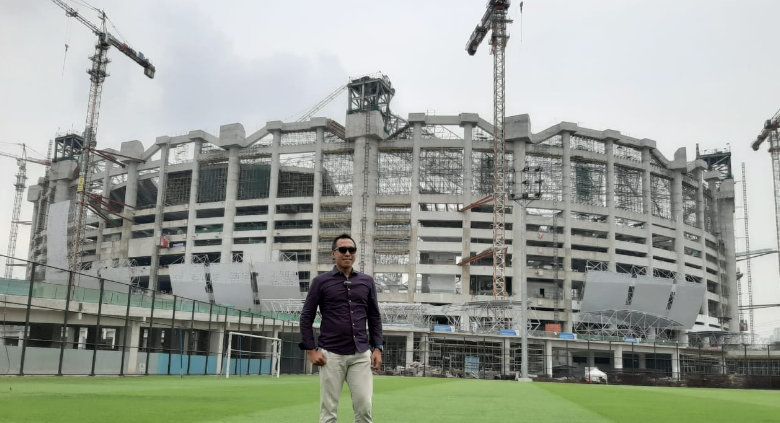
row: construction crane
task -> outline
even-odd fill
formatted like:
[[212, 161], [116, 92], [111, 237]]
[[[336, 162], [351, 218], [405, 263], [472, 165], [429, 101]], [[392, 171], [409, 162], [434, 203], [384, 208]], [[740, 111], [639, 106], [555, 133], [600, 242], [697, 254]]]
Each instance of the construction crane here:
[[344, 91], [346, 90], [348, 84], [344, 84], [337, 88], [316, 104], [308, 110], [295, 121], [300, 122], [309, 120], [312, 116], [323, 108]]
[[476, 52], [478, 47], [490, 30], [491, 34], [490, 43], [492, 47], [493, 61], [494, 137], [493, 148], [494, 157], [493, 218], [493, 293], [495, 299], [506, 299], [506, 251], [505, 216], [508, 200], [506, 180], [505, 144], [504, 129], [505, 107], [505, 48], [509, 37], [507, 33], [507, 23], [511, 22], [507, 15], [511, 0], [489, 0], [486, 10], [481, 20], [472, 33], [466, 47], [468, 54], [473, 56]]
[[15, 191], [12, 213], [11, 225], [10, 229], [4, 277], [7, 279], [13, 278], [13, 267], [17, 265], [14, 262], [17, 238], [18, 238], [19, 225], [24, 224], [30, 224], [29, 221], [19, 221], [23, 194], [26, 187], [26, 182], [27, 178], [26, 171], [26, 166], [27, 162], [39, 164], [46, 166], [50, 164], [49, 160], [41, 160], [27, 157], [27, 150], [25, 144], [20, 144], [22, 148], [22, 152], [20, 156], [15, 155], [3, 152], [0, 152], [0, 156], [16, 159], [18, 168], [14, 185]]
[[[766, 120], [763, 128], [752, 145], [753, 150], [757, 151], [765, 140], [769, 139], [769, 152], [771, 156], [773, 176], [776, 228], [776, 234], [778, 249], [780, 249], [780, 139], [778, 133], [780, 126], [780, 111], [777, 111], [771, 119]], [[778, 258], [780, 261], [780, 254]]]
[[90, 57], [93, 66], [87, 71], [91, 81], [84, 135], [84, 143], [79, 166], [79, 177], [77, 189], [78, 200], [76, 217], [73, 223], [74, 231], [69, 253], [69, 266], [72, 271], [81, 271], [81, 252], [84, 239], [84, 228], [86, 216], [88, 193], [87, 178], [90, 173], [91, 155], [95, 151], [97, 128], [103, 82], [108, 75], [106, 69], [108, 62], [107, 53], [109, 48], [113, 46], [144, 69], [144, 74], [151, 79], [155, 74], [155, 68], [146, 57], [115, 37], [106, 30], [107, 15], [103, 10], [95, 9], [99, 14], [101, 22], [100, 26], [96, 25], [88, 20], [62, 0], [50, 0], [56, 5], [64, 10], [67, 16], [77, 20], [89, 28], [98, 37], [94, 55]]

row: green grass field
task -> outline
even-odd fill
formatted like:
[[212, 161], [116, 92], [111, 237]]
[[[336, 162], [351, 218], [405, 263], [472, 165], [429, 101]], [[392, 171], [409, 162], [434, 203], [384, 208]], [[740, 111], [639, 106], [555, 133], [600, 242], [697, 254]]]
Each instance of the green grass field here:
[[[780, 392], [770, 391], [614, 386], [423, 378], [377, 377], [375, 381], [374, 411], [376, 423], [448, 422], [684, 422], [731, 423], [780, 422]], [[316, 422], [318, 417], [318, 380], [316, 376], [284, 376], [278, 380], [263, 376], [225, 379], [212, 377], [144, 377], [126, 378], [50, 377], [0, 378], [0, 422], [238, 422], [301, 423]], [[352, 422], [350, 395], [346, 391], [341, 404], [340, 422]]]

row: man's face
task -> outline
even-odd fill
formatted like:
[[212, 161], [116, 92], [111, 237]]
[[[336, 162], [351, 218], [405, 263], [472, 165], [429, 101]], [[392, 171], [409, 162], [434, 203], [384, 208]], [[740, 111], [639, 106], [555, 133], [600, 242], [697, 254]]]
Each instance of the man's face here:
[[340, 268], [350, 268], [353, 266], [355, 258], [355, 253], [351, 253], [348, 251], [343, 253], [339, 251], [339, 248], [354, 248], [356, 247], [353, 241], [349, 239], [339, 239], [336, 244], [336, 247], [333, 252], [333, 255], [335, 259], [336, 266]]

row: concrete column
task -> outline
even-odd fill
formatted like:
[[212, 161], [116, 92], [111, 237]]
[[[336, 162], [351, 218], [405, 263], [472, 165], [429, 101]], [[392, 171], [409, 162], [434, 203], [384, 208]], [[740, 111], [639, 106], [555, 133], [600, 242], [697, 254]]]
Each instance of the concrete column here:
[[563, 219], [557, 220], [563, 223], [564, 234], [564, 244], [563, 248], [564, 254], [562, 265], [563, 265], [563, 294], [565, 311], [564, 324], [564, 331], [571, 332], [573, 327], [572, 298], [572, 285], [571, 270], [572, 258], [571, 247], [572, 243], [571, 228], [571, 201], [572, 191], [571, 168], [570, 132], [563, 132], [562, 137], [563, 153], [562, 162], [563, 184]]
[[127, 365], [126, 374], [135, 374], [139, 373], [138, 364], [139, 363], [138, 358], [139, 347], [141, 339], [141, 322], [135, 321], [131, 321], [128, 328], [129, 332], [126, 341], [125, 347], [127, 350]]
[[275, 231], [275, 227], [276, 201], [278, 196], [279, 174], [280, 166], [279, 162], [281, 138], [281, 122], [270, 122], [266, 125], [273, 135], [273, 139], [271, 148], [272, 154], [270, 177], [268, 208], [267, 239], [266, 237], [267, 253], [267, 259], [271, 262], [273, 251], [273, 235]]
[[415, 332], [410, 332], [406, 335], [405, 356], [405, 367], [408, 368], [414, 360], [414, 338]]
[[676, 278], [677, 284], [685, 280], [685, 275], [686, 271], [685, 267], [684, 240], [685, 225], [683, 221], [683, 205], [682, 182], [682, 171], [674, 171], [672, 186], [672, 203], [671, 201], [672, 216], [675, 223], [675, 245], [677, 277]]
[[[473, 194], [473, 171], [472, 167], [473, 147], [473, 134], [474, 124], [470, 122], [460, 124], [464, 129], [464, 144], [463, 157], [464, 169], [463, 202], [463, 206], [473, 203], [478, 197]], [[463, 222], [461, 259], [464, 260], [471, 256], [471, 211], [463, 211], [462, 216]], [[463, 302], [467, 302], [471, 295], [470, 272], [471, 266], [461, 266], [461, 294]], [[465, 326], [470, 326], [467, 321]], [[460, 325], [463, 326], [463, 320]]]
[[124, 202], [127, 206], [123, 209], [123, 217], [124, 215], [120, 244], [119, 257], [128, 257], [129, 247], [129, 241], [131, 237], [133, 220], [135, 213], [135, 207], [137, 203], [138, 170], [139, 162], [130, 160], [127, 164], [127, 176]]
[[322, 195], [323, 165], [322, 167], [323, 156], [322, 147], [324, 143], [324, 128], [319, 126], [316, 130], [315, 172], [314, 177], [313, 206], [312, 235], [311, 250], [312, 251], [310, 267], [311, 279], [317, 275], [317, 269], [319, 262], [319, 233], [320, 223], [319, 219], [321, 207]]
[[155, 290], [159, 290], [159, 282], [158, 278], [159, 268], [159, 257], [161, 252], [162, 224], [164, 216], [165, 200], [167, 181], [167, 167], [170, 148], [170, 144], [162, 144], [160, 147], [160, 165], [158, 169], [158, 176], [157, 193], [155, 214], [153, 242], [154, 247], [151, 252], [151, 261], [149, 287]]
[[654, 267], [653, 260], [653, 227], [652, 222], [653, 218], [652, 203], [652, 192], [651, 153], [649, 147], [642, 148], [642, 161], [643, 173], [642, 184], [643, 206], [643, 212], [646, 220], [645, 225], [647, 256], [647, 275], [652, 276]]
[[[366, 210], [364, 210], [363, 201], [363, 195], [370, 195], [370, 187], [367, 185], [366, 172], [369, 169], [364, 165], [371, 162], [371, 140], [366, 136], [361, 136], [355, 139], [354, 146], [354, 152], [353, 185], [351, 235], [358, 245], [358, 249], [357, 268], [368, 274], [373, 274], [373, 236], [373, 230], [368, 223], [369, 205], [370, 201], [366, 202]], [[365, 226], [365, 234], [363, 231], [364, 218], [366, 219]]]
[[[528, 179], [530, 172], [525, 172], [526, 140], [518, 139], [512, 141], [515, 182], [511, 192], [516, 200], [511, 203], [513, 211], [511, 218], [512, 226], [512, 244], [509, 250], [512, 255], [512, 264], [513, 292], [512, 299], [528, 301], [527, 282], [526, 235], [526, 215], [525, 206], [529, 202], [522, 198], [523, 192], [523, 181]], [[533, 190], [529, 187], [529, 193], [533, 195]]]
[[502, 341], [502, 374], [506, 375], [511, 373], [511, 369], [511, 338], [504, 338]]
[[232, 263], [232, 257], [234, 224], [236, 213], [236, 204], [240, 171], [239, 155], [240, 147], [235, 145], [229, 148], [228, 155], [228, 164], [226, 186], [226, 194], [224, 204], [224, 220], [222, 236], [221, 254], [220, 263]]
[[675, 350], [675, 352], [671, 354], [671, 359], [672, 377], [675, 381], [680, 379], [680, 360], [679, 351]]
[[587, 360], [587, 365], [590, 367], [595, 367], [595, 351], [591, 350], [588, 351]]
[[429, 367], [429, 347], [430, 349], [429, 340], [429, 333], [422, 333], [419, 345], [420, 351], [421, 362], [425, 367]]
[[220, 328], [216, 329], [213, 329], [209, 341], [209, 355], [215, 355], [216, 359], [216, 374], [222, 375], [223, 361], [222, 352], [224, 348], [224, 337], [225, 333], [224, 328]]
[[[79, 330], [78, 334], [77, 349], [82, 350], [86, 349], [87, 344], [88, 332], [88, 328], [86, 327], [80, 327]], [[100, 335], [96, 335], [96, 337], [98, 336]]]
[[200, 164], [199, 159], [202, 149], [203, 140], [196, 140], [194, 144], [194, 153], [193, 157], [188, 211], [187, 231], [185, 249], [185, 263], [192, 264], [192, 251], [194, 247], [194, 240], [197, 203]]
[[71, 182], [67, 180], [61, 179], [56, 181], [55, 186], [55, 196], [54, 201], [56, 202], [65, 201], [69, 200], [69, 182]]
[[[109, 258], [108, 255], [102, 253], [103, 233], [107, 224], [104, 219], [98, 219], [98, 226], [96, 248], [96, 257], [97, 261]], [[106, 161], [105, 171], [103, 179], [102, 191], [105, 198], [110, 198], [111, 184], [111, 172], [113, 168], [113, 163], [109, 161]], [[33, 224], [35, 224], [35, 220], [33, 220]], [[36, 231], [33, 228], [33, 233]]]
[[718, 226], [721, 230], [721, 234], [720, 238], [724, 244], [724, 259], [726, 263], [725, 275], [729, 293], [728, 300], [728, 312], [731, 319], [731, 325], [730, 330], [733, 332], [739, 330], [739, 314], [738, 309], [736, 269], [736, 259], [734, 231], [734, 213], [735, 209], [734, 184], [733, 180], [722, 180], [717, 196], [718, 210]]
[[702, 264], [702, 268], [699, 272], [703, 283], [707, 284], [707, 280], [709, 277], [706, 268], [708, 264], [706, 257], [707, 246], [706, 241], [705, 218], [705, 193], [706, 183], [704, 179], [704, 171], [701, 169], [696, 169], [695, 173], [695, 177], [698, 183], [697, 190], [697, 218], [699, 225], [699, 230], [696, 232], [699, 237], [699, 249], [701, 252], [701, 256], [698, 261]]
[[545, 364], [545, 374], [549, 377], [553, 377], [553, 356], [552, 341], [546, 340], [544, 344], [545, 346], [544, 360]]
[[[418, 224], [420, 212], [419, 204], [420, 200], [419, 188], [420, 174], [420, 148], [422, 127], [425, 121], [425, 115], [421, 113], [416, 114], [410, 114], [409, 121], [413, 126], [412, 172], [410, 198], [411, 202], [411, 211], [410, 218], [411, 222], [410, 241], [410, 255], [408, 294], [408, 302], [415, 302], [416, 294], [421, 288], [418, 284], [417, 278], [418, 244]], [[463, 281], [464, 291], [468, 291], [467, 285], [469, 281]]]
[[616, 226], [615, 219], [615, 159], [613, 154], [614, 146], [614, 140], [610, 138], [605, 139], [605, 153], [607, 158], [606, 171], [606, 205], [608, 213], [607, 221], [609, 226], [607, 240], [607, 252], [609, 257], [608, 270], [612, 272], [616, 272], [616, 262], [615, 239]]
[[646, 368], [646, 354], [644, 353], [639, 353], [635, 355], [639, 356], [638, 357], [638, 368], [641, 370], [645, 370]]
[[613, 368], [616, 370], [622, 370], [623, 368], [623, 346], [621, 345], [615, 345], [615, 346], [613, 350]]

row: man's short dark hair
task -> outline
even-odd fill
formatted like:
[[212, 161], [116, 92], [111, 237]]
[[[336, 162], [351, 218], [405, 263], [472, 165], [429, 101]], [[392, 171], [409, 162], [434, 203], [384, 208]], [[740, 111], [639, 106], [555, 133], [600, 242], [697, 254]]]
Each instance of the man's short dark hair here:
[[335, 250], [337, 247], [337, 242], [341, 239], [347, 239], [351, 240], [354, 246], [357, 247], [357, 245], [353, 238], [348, 234], [347, 233], [343, 233], [335, 238], [332, 243], [332, 250]]

